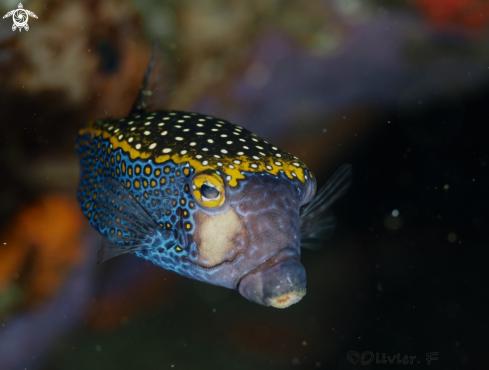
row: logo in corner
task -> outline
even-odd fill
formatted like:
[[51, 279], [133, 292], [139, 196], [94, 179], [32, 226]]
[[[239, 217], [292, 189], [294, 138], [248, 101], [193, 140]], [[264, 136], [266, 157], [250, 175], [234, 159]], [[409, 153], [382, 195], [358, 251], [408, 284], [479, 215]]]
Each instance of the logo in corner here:
[[4, 14], [3, 19], [12, 16], [14, 25], [13, 23], [12, 30], [14, 31], [18, 28], [20, 33], [22, 29], [23, 27], [27, 32], [29, 29], [29, 27], [27, 23], [28, 21], [29, 16], [31, 16], [37, 19], [38, 17], [32, 12], [28, 10], [23, 9], [23, 5], [19, 2], [18, 8], [9, 12], [5, 15]]

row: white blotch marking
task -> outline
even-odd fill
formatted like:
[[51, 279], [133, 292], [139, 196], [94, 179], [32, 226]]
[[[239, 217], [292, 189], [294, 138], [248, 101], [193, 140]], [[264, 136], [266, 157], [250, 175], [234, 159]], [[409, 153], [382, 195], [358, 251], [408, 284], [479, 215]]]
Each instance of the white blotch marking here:
[[211, 139], [206, 140], [210, 143], [214, 143], [215, 142]]
[[244, 155], [244, 152], [237, 152], [238, 155]]
[[208, 165], [208, 161], [206, 160], [205, 160], [201, 163], [205, 166]]
[[171, 152], [171, 148], [166, 148], [162, 150], [163, 153], [167, 153]]
[[179, 153], [182, 155], [186, 154], [188, 152], [185, 150], [183, 150]]
[[130, 137], [128, 140], [129, 144], [130, 143], [135, 139], [132, 137]]
[[152, 143], [149, 147], [149, 149], [153, 149], [158, 145], [156, 143]]
[[225, 142], [229, 145], [234, 143], [232, 141], [229, 141]]
[[277, 161], [274, 163], [278, 166], [281, 166], [282, 164], [282, 163]]
[[135, 148], [138, 150], [141, 148], [141, 144], [136, 144]]
[[184, 138], [180, 137], [175, 137], [175, 140], [180, 141], [184, 140]]
[[225, 154], [229, 153], [228, 152], [227, 150], [223, 149], [221, 149], [221, 152]]
[[292, 164], [297, 167], [301, 166], [300, 165], [299, 163], [295, 162]]
[[163, 136], [167, 135], [168, 133], [168, 131], [164, 131], [160, 134]]
[[192, 142], [188, 145], [193, 146], [197, 145], [196, 144], [196, 142]]
[[144, 125], [147, 126], [151, 124], [151, 123], [149, 120], [147, 123], [146, 121]]
[[144, 131], [144, 135], [149, 135], [152, 133], [149, 131]]
[[219, 166], [222, 166], [222, 163], [221, 162], [217, 162], [218, 167]]
[[196, 135], [205, 135], [205, 133], [201, 132], [197, 132]]

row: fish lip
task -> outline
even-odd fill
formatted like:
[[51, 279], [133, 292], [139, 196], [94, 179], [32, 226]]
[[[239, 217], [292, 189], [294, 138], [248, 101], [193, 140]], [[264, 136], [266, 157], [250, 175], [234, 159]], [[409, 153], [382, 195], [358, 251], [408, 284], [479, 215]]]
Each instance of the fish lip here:
[[306, 293], [306, 276], [304, 267], [300, 262], [299, 257], [299, 253], [296, 249], [286, 247], [280, 250], [268, 259], [246, 274], [241, 279], [237, 287], [240, 294], [247, 299], [264, 306], [271, 306], [277, 308], [285, 308], [301, 300]]
[[[291, 247], [286, 247], [279, 250], [267, 259], [262, 262], [257, 266], [243, 274], [238, 280], [236, 284], [236, 289], [240, 290], [239, 289], [239, 285], [244, 277], [250, 274], [255, 272], [264, 267], [268, 263], [269, 265], [271, 260], [275, 258], [277, 260], [273, 263], [278, 263], [280, 258], [283, 260], [287, 258], [287, 255], [298, 260], [299, 260], [300, 256], [300, 251], [295, 250]], [[283, 257], [282, 254], [287, 254]]]

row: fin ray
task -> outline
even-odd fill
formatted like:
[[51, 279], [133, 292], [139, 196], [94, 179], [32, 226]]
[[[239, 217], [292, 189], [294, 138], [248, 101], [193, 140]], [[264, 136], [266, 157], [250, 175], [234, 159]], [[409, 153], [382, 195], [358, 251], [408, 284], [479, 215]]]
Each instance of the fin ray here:
[[174, 81], [169, 78], [170, 73], [167, 71], [170, 64], [165, 54], [160, 49], [156, 41], [153, 50], [145, 72], [140, 90], [131, 110], [132, 113], [156, 110], [160, 108], [159, 104], [165, 101], [170, 94], [169, 86], [173, 85]]
[[124, 187], [123, 185], [113, 178], [109, 177], [105, 181], [101, 190], [103, 195], [98, 203], [98, 209], [105, 210], [99, 212], [99, 216], [100, 222], [104, 222], [108, 226], [102, 233], [102, 245], [98, 255], [98, 264], [106, 260], [125, 253], [151, 248], [155, 240], [162, 240], [174, 238], [174, 230], [162, 229], [154, 222], [151, 216]]
[[330, 208], [333, 203], [347, 191], [351, 183], [351, 165], [347, 164], [342, 166], [337, 171], [327, 183], [326, 185], [321, 188], [312, 200], [303, 210], [300, 217], [301, 225], [301, 246], [306, 248], [315, 249], [320, 249], [324, 240], [332, 236], [336, 223], [336, 219]]

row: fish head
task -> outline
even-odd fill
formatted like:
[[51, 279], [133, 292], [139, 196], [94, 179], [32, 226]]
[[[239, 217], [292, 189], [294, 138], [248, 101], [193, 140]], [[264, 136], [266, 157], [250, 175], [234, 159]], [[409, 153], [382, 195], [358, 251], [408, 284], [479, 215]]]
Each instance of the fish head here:
[[207, 269], [206, 282], [238, 289], [243, 297], [261, 305], [285, 308], [298, 301], [306, 294], [306, 272], [300, 261], [300, 207], [309, 201], [315, 193], [316, 179], [310, 175], [305, 177], [305, 181], [287, 177], [284, 172], [272, 173], [264, 171], [258, 172], [242, 172], [243, 178], [234, 186], [230, 185], [225, 170], [196, 172], [191, 181], [191, 194], [197, 205], [194, 215], [195, 230], [188, 238], [191, 250], [196, 251], [189, 261], [199, 269]]

